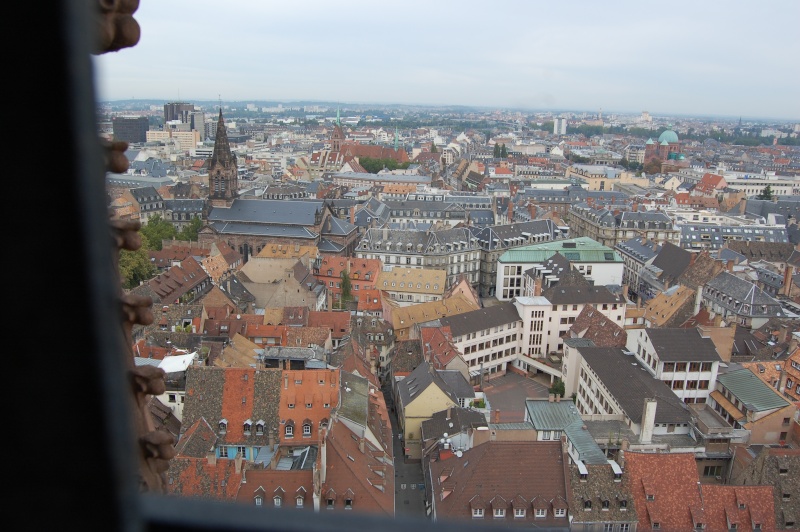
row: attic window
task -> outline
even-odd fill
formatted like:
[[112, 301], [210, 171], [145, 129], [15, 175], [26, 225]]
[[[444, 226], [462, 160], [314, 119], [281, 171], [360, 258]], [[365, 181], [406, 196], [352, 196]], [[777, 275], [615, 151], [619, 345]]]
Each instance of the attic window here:
[[224, 433], [227, 431], [227, 420], [224, 419], [219, 422], [219, 432]]
[[351, 510], [352, 508], [353, 501], [352, 498], [346, 498], [345, 501], [344, 506], [345, 510]]

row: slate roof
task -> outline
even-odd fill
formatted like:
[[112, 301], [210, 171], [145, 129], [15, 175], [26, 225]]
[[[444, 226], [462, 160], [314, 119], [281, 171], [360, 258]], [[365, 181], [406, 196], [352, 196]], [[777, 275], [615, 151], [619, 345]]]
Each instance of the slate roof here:
[[663, 272], [660, 277], [661, 280], [674, 280], [681, 276], [689, 266], [691, 261], [691, 252], [681, 248], [665, 240], [660, 251], [651, 264], [658, 268]]
[[422, 421], [421, 426], [421, 438], [424, 440], [439, 439], [446, 433], [450, 436], [460, 433], [464, 433], [470, 428], [474, 429], [478, 427], [488, 427], [486, 416], [482, 413], [472, 409], [455, 406], [447, 410], [433, 413], [429, 419]]
[[648, 398], [655, 398], [657, 402], [655, 423], [663, 423], [672, 424], [689, 422], [691, 416], [688, 408], [665, 383], [652, 377], [649, 372], [638, 364], [634, 365], [635, 359], [625, 354], [621, 348], [581, 347], [577, 350], [620, 405], [627, 417], [637, 424], [642, 420], [644, 400]]
[[479, 244], [482, 249], [489, 251], [497, 249], [504, 249], [509, 246], [513, 245], [514, 239], [522, 238], [527, 240], [529, 236], [545, 236], [547, 240], [553, 240], [558, 231], [553, 221], [549, 220], [536, 220], [500, 225], [496, 225], [489, 227], [479, 227], [471, 226], [468, 228], [477, 239]]
[[571, 286], [560, 283], [543, 291], [542, 295], [555, 305], [564, 304], [610, 303], [617, 303], [623, 306], [626, 302], [624, 296], [612, 293], [606, 286], [596, 286], [587, 284], [583, 286]]
[[475, 397], [475, 392], [473, 386], [467, 381], [462, 372], [457, 370], [437, 369], [437, 374], [447, 385], [452, 392], [460, 399], [470, 399]]
[[700, 361], [719, 362], [721, 359], [711, 338], [704, 338], [696, 328], [689, 329], [681, 328], [646, 328], [644, 331], [655, 349], [660, 361], [664, 362], [681, 361]]
[[259, 224], [313, 226], [317, 225], [315, 215], [323, 211], [324, 201], [320, 200], [306, 201], [264, 200], [252, 199], [235, 199], [232, 203], [230, 208], [212, 208], [208, 215], [209, 224], [222, 223], [239, 223], [246, 226], [254, 223]]
[[440, 326], [449, 326], [454, 338], [470, 333], [520, 321], [519, 312], [513, 302], [505, 302], [498, 305], [489, 306], [452, 316], [439, 318]]
[[[720, 304], [733, 310], [739, 315], [760, 316], [786, 316], [779, 302], [763, 290], [751, 282], [740, 278], [727, 271], [722, 271], [705, 285], [703, 292], [703, 296], [720, 302]], [[746, 304], [751, 307], [746, 313], [742, 307]], [[759, 307], [763, 305], [767, 307], [763, 312]], [[726, 301], [726, 297], [732, 299]]]
[[726, 247], [746, 257], [751, 262], [761, 260], [780, 263], [787, 262], [792, 254], [795, 250], [794, 244], [785, 242], [766, 242], [730, 240], [726, 242]]
[[405, 379], [398, 382], [397, 386], [399, 394], [400, 403], [399, 407], [404, 408], [410, 404], [417, 397], [430, 386], [436, 386], [455, 403], [458, 404], [458, 396], [451, 390], [449, 385], [429, 363], [425, 362], [418, 365]]

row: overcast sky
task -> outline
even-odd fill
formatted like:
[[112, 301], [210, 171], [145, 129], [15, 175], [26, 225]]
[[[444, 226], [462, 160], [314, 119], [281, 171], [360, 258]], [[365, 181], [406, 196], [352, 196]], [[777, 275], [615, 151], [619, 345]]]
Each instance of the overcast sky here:
[[95, 57], [97, 97], [101, 100], [140, 99], [250, 101], [279, 101], [316, 100], [345, 103], [460, 105], [538, 110], [578, 110], [661, 115], [728, 116], [800, 121], [800, 0], [654, 1], [437, 0], [393, 2], [350, 0], [223, 0], [142, 0], [134, 16], [142, 29], [137, 46]]

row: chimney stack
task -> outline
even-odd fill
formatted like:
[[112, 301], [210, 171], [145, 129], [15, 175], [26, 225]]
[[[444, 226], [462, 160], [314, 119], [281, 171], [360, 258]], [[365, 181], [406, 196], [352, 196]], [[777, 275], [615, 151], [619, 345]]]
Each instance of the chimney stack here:
[[500, 409], [495, 409], [493, 419], [494, 419], [494, 423], [499, 423], [500, 421]]
[[553, 403], [555, 399], [555, 394], [551, 393], [550, 393], [548, 397], [548, 402]]
[[657, 405], [657, 401], [652, 398], [645, 398], [641, 423], [640, 442], [642, 444], [648, 444], [652, 443], [652, 439]]

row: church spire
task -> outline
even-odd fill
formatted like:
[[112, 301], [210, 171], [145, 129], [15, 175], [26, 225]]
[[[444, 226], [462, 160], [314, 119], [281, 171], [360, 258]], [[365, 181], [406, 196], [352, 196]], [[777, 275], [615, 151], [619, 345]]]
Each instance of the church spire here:
[[231, 150], [223, 115], [220, 107], [213, 153], [209, 162], [209, 196], [214, 206], [228, 206], [238, 195], [238, 172], [236, 155]]
[[337, 126], [340, 126], [340, 111], [338, 105], [337, 108], [337, 113], [336, 122]]
[[396, 126], [395, 129], [394, 146], [394, 150], [397, 151], [398, 149], [398, 143], [399, 139], [398, 132], [398, 126]]

